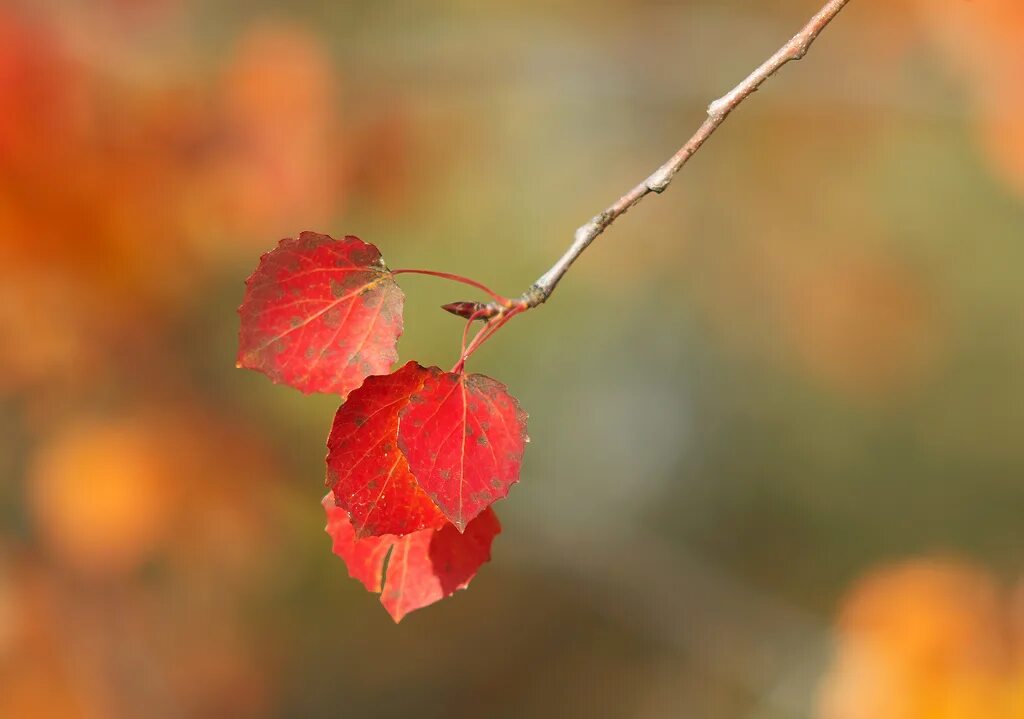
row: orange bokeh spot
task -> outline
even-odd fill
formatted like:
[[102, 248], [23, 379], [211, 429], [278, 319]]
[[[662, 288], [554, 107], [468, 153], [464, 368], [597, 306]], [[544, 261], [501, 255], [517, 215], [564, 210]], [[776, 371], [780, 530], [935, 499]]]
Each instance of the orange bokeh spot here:
[[863, 258], [824, 265], [809, 273], [799, 272], [787, 277], [783, 294], [786, 327], [792, 348], [808, 371], [831, 386], [855, 396], [883, 393], [914, 384], [926, 374], [934, 358], [939, 334], [933, 299], [914, 276], [879, 258]]
[[[979, 102], [976, 121], [982, 144], [993, 167], [1010, 189], [1024, 197], [1024, 62], [1022, 62], [1017, 82], [1008, 86], [1001, 92]], [[1020, 44], [1024, 45], [1024, 28], [1022, 28]]]
[[171, 468], [159, 444], [159, 438], [130, 422], [82, 424], [68, 428], [39, 448], [29, 472], [29, 503], [38, 530], [57, 557], [77, 569], [89, 572], [125, 571], [135, 568], [149, 556], [160, 542], [167, 525], [169, 489], [173, 480]]
[[994, 171], [1013, 190], [1024, 197], [1024, 68], [1024, 4], [1018, 0], [915, 0], [921, 22], [954, 69], [960, 73], [974, 98], [976, 107], [976, 130], [981, 145]]
[[969, 566], [947, 561], [922, 560], [880, 569], [862, 579], [847, 596], [839, 615], [837, 656], [823, 688], [819, 716], [823, 719], [1019, 719], [1024, 708], [1024, 659], [1012, 601], [991, 576]]
[[279, 238], [303, 228], [323, 225], [342, 207], [346, 191], [344, 133], [335, 109], [337, 80], [326, 51], [312, 34], [297, 27], [256, 25], [242, 37], [224, 73], [217, 111], [223, 141], [205, 179], [204, 192], [217, 203], [214, 215], [227, 219], [231, 233], [266, 247], [268, 237]]

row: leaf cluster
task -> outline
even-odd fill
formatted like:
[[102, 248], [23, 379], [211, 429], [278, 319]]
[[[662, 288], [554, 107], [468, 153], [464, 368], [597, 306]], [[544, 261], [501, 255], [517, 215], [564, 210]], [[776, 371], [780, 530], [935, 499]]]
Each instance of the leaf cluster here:
[[504, 497], [518, 479], [526, 441], [526, 414], [503, 385], [490, 377], [464, 372], [466, 352], [450, 373], [411, 361], [392, 373], [403, 324], [404, 294], [376, 248], [351, 235], [341, 239], [305, 231], [296, 239], [288, 238], [264, 255], [248, 280], [242, 306], [238, 366], [258, 370], [273, 380], [303, 391], [331, 393], [343, 397], [328, 438], [325, 508], [334, 552], [345, 561], [350, 575], [381, 596], [381, 602], [397, 623], [406, 614], [465, 588], [482, 564], [490, 559], [491, 543], [502, 527], [490, 505]]

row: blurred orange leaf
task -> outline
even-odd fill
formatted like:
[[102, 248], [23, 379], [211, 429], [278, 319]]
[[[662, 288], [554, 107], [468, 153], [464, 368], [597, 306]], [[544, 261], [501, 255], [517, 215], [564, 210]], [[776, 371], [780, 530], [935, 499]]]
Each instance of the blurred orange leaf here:
[[983, 148], [993, 168], [1012, 190], [1024, 197], [1024, 84], [1021, 79], [1024, 75], [1024, 4], [1018, 0], [914, 0], [922, 23], [952, 65], [965, 79], [968, 91], [975, 97], [976, 130]]
[[839, 618], [837, 655], [823, 689], [820, 715], [822, 719], [1020, 719], [1024, 710], [1024, 647], [1019, 620], [1023, 596], [1009, 597], [991, 576], [970, 566], [948, 561], [919, 560], [880, 569], [861, 579], [844, 600]]
[[96, 422], [71, 426], [44, 444], [37, 453], [29, 473], [29, 502], [39, 530], [52, 549], [71, 565], [86, 571], [119, 571], [133, 568], [150, 555], [163, 538], [168, 526], [168, 509], [175, 478], [158, 437], [150, 433], [147, 427], [130, 422]]

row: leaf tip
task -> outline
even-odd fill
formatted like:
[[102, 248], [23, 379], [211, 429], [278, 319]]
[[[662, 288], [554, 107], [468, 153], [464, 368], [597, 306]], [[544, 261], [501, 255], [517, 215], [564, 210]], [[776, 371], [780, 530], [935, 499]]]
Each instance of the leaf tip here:
[[396, 608], [390, 607], [382, 600], [382, 604], [394, 623], [396, 625], [400, 624], [402, 620], [408, 613]]

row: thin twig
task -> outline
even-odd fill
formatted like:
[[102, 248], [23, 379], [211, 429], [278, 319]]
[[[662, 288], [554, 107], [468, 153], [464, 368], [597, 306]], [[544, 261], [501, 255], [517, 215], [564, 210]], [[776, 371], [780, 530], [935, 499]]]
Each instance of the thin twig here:
[[[709, 105], [706, 118], [690, 139], [666, 162], [652, 174], [575, 232], [574, 241], [558, 261], [533, 284], [530, 289], [513, 303], [521, 312], [544, 303], [571, 266], [594, 240], [619, 217], [651, 193], [661, 194], [669, 185], [676, 174], [743, 100], [753, 93], [770, 77], [788, 63], [803, 57], [819, 34], [850, 0], [829, 0], [794, 37], [730, 91]], [[507, 312], [508, 306], [502, 307], [495, 303], [491, 305], [497, 314]]]

